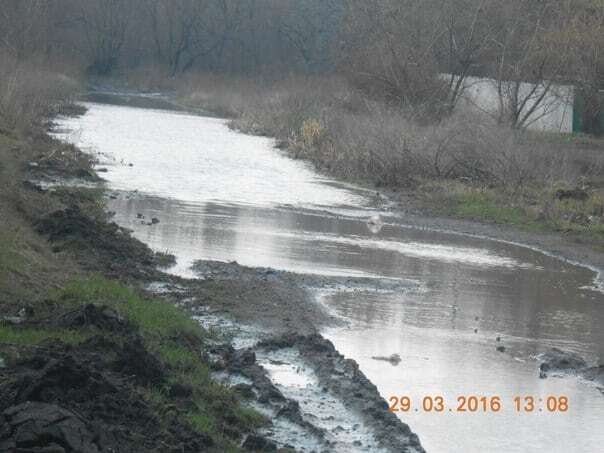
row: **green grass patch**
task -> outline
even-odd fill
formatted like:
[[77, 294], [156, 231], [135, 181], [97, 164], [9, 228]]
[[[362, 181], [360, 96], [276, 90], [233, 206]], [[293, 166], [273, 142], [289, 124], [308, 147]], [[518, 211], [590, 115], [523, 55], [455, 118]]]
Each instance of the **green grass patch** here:
[[166, 337], [178, 334], [189, 334], [197, 336], [203, 336], [204, 332], [197, 322], [191, 319], [189, 315], [182, 310], [164, 301], [144, 298], [135, 290], [117, 282], [111, 281], [99, 276], [94, 276], [89, 278], [74, 280], [64, 289], [59, 292], [58, 297], [64, 302], [74, 304], [90, 304], [107, 305], [135, 324], [143, 334], [158, 337]]
[[515, 225], [529, 231], [538, 232], [553, 231], [577, 234], [597, 245], [604, 241], [604, 197], [593, 192], [587, 200], [558, 200], [555, 195], [557, 188], [527, 187], [515, 194], [510, 194], [501, 189], [473, 187], [457, 181], [427, 181], [418, 189], [428, 205], [439, 212], [457, 217], [502, 224]]
[[457, 204], [455, 208], [455, 213], [460, 216], [500, 223], [519, 225], [534, 225], [534, 223], [522, 208], [501, 204], [489, 193], [476, 191], [478, 192], [468, 192], [457, 195]]
[[14, 326], [4, 325], [0, 324], [0, 344], [7, 344], [23, 346], [35, 346], [47, 340], [59, 340], [68, 344], [80, 344], [89, 337], [86, 333], [74, 330], [56, 330], [32, 328], [21, 328]]
[[156, 351], [165, 363], [175, 370], [186, 371], [193, 369], [197, 364], [199, 360], [199, 354], [196, 354], [192, 351], [171, 341], [157, 345]]

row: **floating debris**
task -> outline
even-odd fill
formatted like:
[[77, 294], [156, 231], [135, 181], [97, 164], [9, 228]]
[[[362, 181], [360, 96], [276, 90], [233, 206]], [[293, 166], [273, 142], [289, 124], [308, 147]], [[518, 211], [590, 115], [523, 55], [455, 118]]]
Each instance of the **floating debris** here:
[[398, 365], [402, 360], [399, 354], [393, 354], [389, 356], [372, 356], [372, 359], [376, 360], [385, 361], [389, 362], [394, 366]]

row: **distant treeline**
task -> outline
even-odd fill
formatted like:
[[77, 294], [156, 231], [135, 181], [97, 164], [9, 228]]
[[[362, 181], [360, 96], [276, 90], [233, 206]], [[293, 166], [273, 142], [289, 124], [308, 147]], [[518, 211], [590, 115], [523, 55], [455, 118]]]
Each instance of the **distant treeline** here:
[[[429, 114], [447, 112], [456, 104], [467, 76], [481, 76], [500, 81], [501, 99], [510, 104], [504, 109], [512, 125], [521, 127], [529, 116], [527, 94], [520, 89], [522, 81], [540, 87], [536, 92], [547, 96], [551, 83], [575, 84], [595, 116], [600, 107], [598, 92], [604, 85], [604, 0], [199, 0], [0, 0], [0, 45], [5, 55], [17, 60], [36, 58], [73, 63], [92, 74], [105, 75], [142, 67], [158, 68], [170, 76], [196, 71], [237, 74], [331, 73], [337, 71], [368, 95], [381, 98], [391, 103], [424, 108]], [[438, 74], [452, 74], [448, 81]]]

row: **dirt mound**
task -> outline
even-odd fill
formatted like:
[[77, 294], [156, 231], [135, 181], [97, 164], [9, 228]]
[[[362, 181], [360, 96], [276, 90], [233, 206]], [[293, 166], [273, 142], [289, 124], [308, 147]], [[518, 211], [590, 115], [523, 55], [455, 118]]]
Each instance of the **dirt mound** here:
[[0, 413], [0, 445], [8, 447], [4, 451], [116, 451], [123, 452], [158, 451], [193, 452], [206, 451], [213, 443], [211, 439], [197, 433], [174, 417], [166, 427], [133, 384], [149, 385], [160, 382], [164, 377], [160, 363], [144, 350], [141, 342], [134, 336], [121, 344], [103, 337], [94, 337], [78, 347], [72, 347], [58, 343], [43, 345], [31, 356], [18, 362], [14, 366], [0, 370]]
[[128, 231], [115, 224], [92, 218], [86, 215], [76, 204], [65, 209], [52, 212], [36, 222], [36, 230], [48, 238], [51, 242], [56, 243], [54, 250], [58, 252], [66, 249], [76, 253], [82, 264], [89, 269], [100, 270], [111, 276], [145, 277], [154, 273], [154, 268], [158, 264], [156, 256], [146, 245], [131, 237]]
[[547, 373], [553, 372], [556, 373], [575, 373], [584, 369], [587, 367], [587, 363], [582, 357], [575, 353], [561, 350], [557, 348], [551, 348], [550, 350], [540, 355], [539, 358], [541, 362], [540, 367], [540, 374], [542, 378], [547, 376]]

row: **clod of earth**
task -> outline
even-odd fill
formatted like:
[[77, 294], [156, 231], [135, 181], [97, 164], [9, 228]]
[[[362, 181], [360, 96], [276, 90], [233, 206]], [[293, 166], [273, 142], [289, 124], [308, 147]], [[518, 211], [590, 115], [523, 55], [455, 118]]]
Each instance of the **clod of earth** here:
[[582, 357], [575, 353], [561, 350], [557, 348], [553, 348], [544, 353], [539, 357], [541, 361], [540, 372], [541, 377], [546, 377], [547, 373], [554, 372], [577, 372], [586, 368], [587, 366], [586, 362]]
[[146, 277], [154, 273], [154, 269], [159, 263], [155, 254], [144, 244], [131, 237], [129, 231], [113, 223], [109, 223], [91, 217], [82, 211], [76, 204], [65, 209], [53, 212], [40, 219], [36, 224], [36, 228], [39, 233], [48, 237], [51, 242], [56, 243], [54, 251], [59, 252], [65, 249], [76, 253], [84, 267], [94, 270], [102, 269], [108, 275], [140, 277]]
[[59, 453], [69, 451], [95, 453], [100, 451], [95, 441], [96, 434], [90, 424], [74, 413], [54, 404], [35, 402], [28, 401], [5, 410], [0, 417], [2, 421], [2, 431], [0, 435], [0, 451], [39, 451]]
[[40, 345], [34, 354], [18, 361], [12, 367], [0, 369], [0, 451], [63, 452], [72, 451], [93, 452], [100, 451], [141, 452], [185, 451], [190, 453], [207, 450], [214, 443], [210, 437], [195, 432], [177, 418], [171, 419], [168, 426], [164, 428], [154, 411], [132, 384], [146, 387], [158, 384], [165, 379], [165, 371], [161, 363], [145, 349], [140, 339], [135, 336], [125, 339], [122, 344], [105, 336], [96, 336], [75, 347], [56, 342]]
[[583, 378], [594, 383], [604, 396], [604, 365], [593, 366], [589, 366], [583, 357], [575, 353], [561, 350], [556, 348], [553, 348], [539, 356], [542, 363], [540, 365], [540, 378], [547, 378], [550, 373], [565, 374], [572, 374]]

